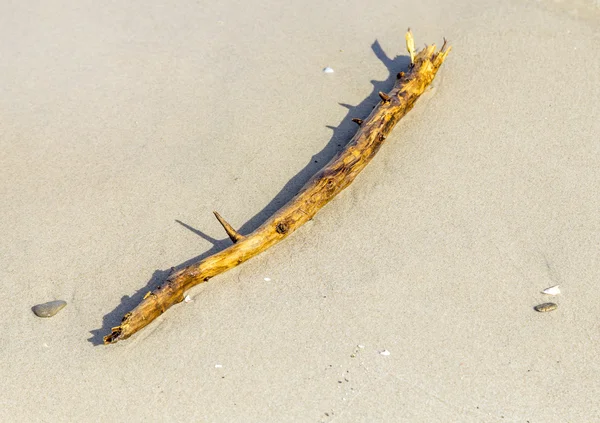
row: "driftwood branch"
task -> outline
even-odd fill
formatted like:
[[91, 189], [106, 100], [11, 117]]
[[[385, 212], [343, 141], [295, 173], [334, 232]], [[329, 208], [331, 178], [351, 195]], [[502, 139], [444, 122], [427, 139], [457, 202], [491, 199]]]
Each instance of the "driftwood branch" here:
[[285, 238], [314, 216], [323, 206], [350, 184], [375, 155], [394, 126], [412, 107], [434, 78], [450, 49], [445, 40], [441, 51], [436, 51], [435, 45], [427, 46], [416, 54], [410, 28], [406, 35], [406, 45], [411, 58], [411, 65], [408, 71], [399, 73], [393, 89], [387, 93], [379, 92], [381, 101], [366, 119], [353, 118], [360, 128], [347, 146], [305, 184], [301, 191], [261, 226], [250, 234], [243, 236], [234, 229], [215, 211], [215, 215], [224, 228], [234, 245], [172, 274], [165, 283], [145, 295], [140, 304], [124, 316], [120, 325], [111, 329], [111, 333], [104, 338], [105, 345], [127, 338], [147, 325], [173, 305], [182, 301], [187, 290], [254, 257]]

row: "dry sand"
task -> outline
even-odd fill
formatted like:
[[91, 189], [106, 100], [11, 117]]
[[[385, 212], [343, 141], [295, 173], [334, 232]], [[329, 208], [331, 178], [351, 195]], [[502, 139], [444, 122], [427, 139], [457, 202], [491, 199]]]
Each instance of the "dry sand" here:
[[[600, 7], [595, 0], [551, 1], [382, 1], [372, 7], [363, 1], [245, 2], [78, 2], [5, 2], [0, 7], [0, 216], [0, 304], [2, 311], [0, 421], [411, 422], [600, 422], [600, 304], [598, 293], [600, 278]], [[396, 129], [380, 153], [352, 185], [289, 239], [253, 260], [189, 292], [194, 302], [178, 305], [132, 339], [110, 346], [99, 345], [103, 334], [174, 266], [182, 266], [229, 244], [211, 211], [217, 210], [247, 234], [281, 205], [354, 134], [353, 117], [365, 117], [377, 100], [376, 91], [390, 89], [393, 75], [407, 65], [402, 34], [412, 26], [418, 46], [448, 38], [454, 46], [432, 89]], [[69, 305], [52, 319], [37, 319], [30, 307], [54, 299], [65, 299]], [[549, 299], [539, 291], [560, 283], [559, 310], [537, 314], [532, 307]], [[322, 74], [327, 65], [336, 73]]]

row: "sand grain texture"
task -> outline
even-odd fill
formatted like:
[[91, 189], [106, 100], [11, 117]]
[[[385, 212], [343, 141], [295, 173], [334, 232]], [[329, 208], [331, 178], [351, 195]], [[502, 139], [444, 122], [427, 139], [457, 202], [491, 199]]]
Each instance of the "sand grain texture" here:
[[[597, 353], [600, 306], [594, 296], [600, 279], [599, 236], [600, 134], [600, 24], [592, 14], [584, 18], [533, 2], [380, 2], [375, 10], [360, 2], [307, 2], [289, 5], [268, 1], [159, 4], [69, 4], [55, 0], [41, 5], [6, 3], [0, 7], [0, 154], [1, 178], [0, 299], [4, 324], [0, 421], [110, 421], [117, 409], [130, 421], [501, 422], [600, 421]], [[284, 243], [189, 293], [194, 301], [178, 306], [134, 338], [109, 348], [99, 346], [103, 334], [175, 265], [182, 267], [230, 244], [211, 212], [216, 209], [244, 234], [254, 229], [289, 199], [355, 133], [354, 117], [364, 118], [408, 62], [402, 34], [410, 25], [419, 46], [448, 37], [454, 48], [432, 88], [397, 127], [373, 161], [349, 188]], [[29, 308], [50, 298], [64, 298], [69, 307], [52, 319], [37, 319]], [[541, 289], [561, 284], [560, 308], [551, 313], [536, 313], [532, 307], [545, 301]], [[323, 75], [326, 65], [336, 73]]]

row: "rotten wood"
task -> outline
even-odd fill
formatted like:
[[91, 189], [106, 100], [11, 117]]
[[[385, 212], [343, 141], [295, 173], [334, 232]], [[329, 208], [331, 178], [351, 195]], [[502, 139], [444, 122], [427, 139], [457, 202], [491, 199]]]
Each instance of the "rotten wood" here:
[[406, 34], [406, 44], [411, 60], [411, 65], [407, 72], [400, 72], [392, 90], [387, 93], [380, 92], [381, 101], [366, 119], [352, 119], [359, 125], [359, 129], [347, 146], [307, 182], [299, 193], [256, 230], [245, 236], [241, 235], [215, 211], [215, 215], [234, 244], [219, 252], [172, 274], [165, 283], [145, 295], [140, 304], [124, 316], [120, 325], [112, 329], [110, 334], [104, 337], [104, 343], [109, 344], [125, 339], [145, 327], [174, 304], [181, 302], [190, 288], [232, 268], [257, 255], [285, 238], [314, 216], [328, 202], [349, 185], [375, 155], [397, 122], [410, 111], [416, 101], [432, 81], [450, 50], [446, 40], [438, 52], [435, 45], [427, 46], [416, 54], [410, 28]]

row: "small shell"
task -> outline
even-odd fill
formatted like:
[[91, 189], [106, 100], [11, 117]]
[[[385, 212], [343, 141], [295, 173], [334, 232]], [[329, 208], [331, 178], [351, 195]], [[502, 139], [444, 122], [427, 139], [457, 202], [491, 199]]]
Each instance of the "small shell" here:
[[52, 301], [45, 303], [36, 305], [32, 307], [32, 311], [36, 316], [46, 318], [51, 317], [55, 315], [67, 305], [66, 301], [59, 300]]
[[184, 299], [184, 302], [187, 303], [191, 302], [193, 301], [191, 297], [188, 295], [186, 295]]
[[272, 278], [266, 277], [265, 276], [264, 281], [268, 282], [272, 280], [270, 279]]
[[555, 285], [555, 286], [550, 287], [543, 290], [542, 292], [543, 294], [552, 295], [554, 296], [559, 294], [561, 293], [559, 287], [559, 285]]
[[328, 67], [327, 67], [323, 69], [323, 72], [327, 74], [334, 73], [334, 70], [332, 68]]
[[389, 356], [391, 353], [387, 350], [382, 350], [384, 351], [380, 351], [380, 355], [387, 356]]
[[558, 308], [558, 305], [554, 303], [552, 303], [548, 302], [550, 303], [545, 303], [535, 306], [534, 309], [538, 312], [549, 312], [554, 310]]

